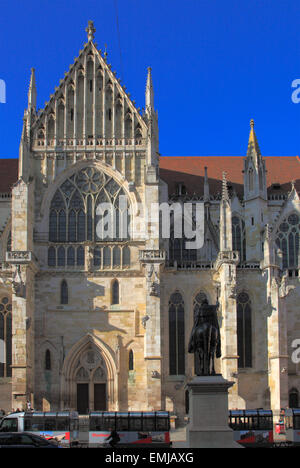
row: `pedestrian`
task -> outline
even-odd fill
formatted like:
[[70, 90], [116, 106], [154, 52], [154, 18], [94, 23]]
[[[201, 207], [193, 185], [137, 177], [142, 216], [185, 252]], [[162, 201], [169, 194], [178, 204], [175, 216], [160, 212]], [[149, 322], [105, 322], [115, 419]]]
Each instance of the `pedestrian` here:
[[120, 440], [120, 438], [117, 432], [118, 431], [112, 430], [111, 433], [105, 440], [109, 441], [109, 444], [112, 448], [116, 446]]
[[28, 399], [27, 401], [26, 406], [27, 411], [31, 411], [32, 407], [31, 408], [31, 403]]

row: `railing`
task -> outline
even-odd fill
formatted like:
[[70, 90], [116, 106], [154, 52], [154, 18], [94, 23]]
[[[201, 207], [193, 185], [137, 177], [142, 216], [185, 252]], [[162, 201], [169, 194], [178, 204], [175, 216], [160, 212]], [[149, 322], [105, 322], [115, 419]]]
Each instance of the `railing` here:
[[237, 268], [242, 269], [259, 269], [260, 267], [260, 262], [244, 262], [237, 265]]
[[214, 266], [213, 262], [207, 261], [207, 262], [188, 260], [183, 261], [169, 260], [166, 264], [166, 268], [168, 269], [183, 270], [208, 270], [213, 268]]
[[144, 249], [146, 250], [140, 250], [139, 253], [139, 260], [142, 261], [165, 261], [166, 255], [165, 251], [160, 249], [148, 249], [150, 250]]
[[53, 147], [64, 148], [69, 146], [74, 147], [84, 147], [88, 146], [92, 147], [111, 146], [140, 146], [145, 145], [147, 139], [143, 138], [107, 138], [88, 137], [84, 138], [64, 138], [36, 139], [32, 142], [34, 147]]

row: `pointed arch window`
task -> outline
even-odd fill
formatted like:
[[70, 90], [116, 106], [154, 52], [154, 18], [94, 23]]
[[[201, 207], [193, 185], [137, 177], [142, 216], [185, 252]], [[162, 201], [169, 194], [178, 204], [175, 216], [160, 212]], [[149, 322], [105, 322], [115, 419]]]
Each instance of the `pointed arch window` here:
[[184, 304], [182, 296], [179, 292], [176, 292], [171, 295], [169, 302], [169, 371], [170, 375], [185, 375], [185, 337], [184, 308]]
[[246, 292], [243, 292], [238, 295], [237, 300], [237, 330], [238, 352], [239, 359], [238, 360], [238, 368], [248, 368], [252, 367], [252, 317], [251, 304], [249, 296]]
[[118, 280], [114, 280], [112, 284], [112, 305], [118, 305], [120, 301], [119, 294], [119, 284]]
[[68, 304], [69, 300], [68, 285], [66, 280], [63, 280], [61, 283], [61, 293], [60, 297], [61, 299], [60, 303], [64, 305]]
[[240, 260], [242, 262], [246, 260], [246, 243], [245, 226], [245, 222], [241, 218], [237, 216], [233, 216], [232, 219], [232, 234], [233, 250], [235, 250], [239, 252]]
[[51, 354], [49, 349], [47, 349], [45, 353], [45, 370], [51, 370]]
[[296, 269], [300, 267], [300, 216], [296, 213], [292, 213], [284, 219], [280, 225], [276, 234], [276, 244], [281, 250], [283, 254], [283, 258], [282, 260], [284, 269], [290, 268], [291, 269], [295, 268]]
[[128, 361], [128, 365], [129, 371], [135, 370], [134, 369], [134, 356], [132, 348], [129, 352]]
[[49, 240], [52, 242], [82, 242], [88, 240], [98, 242], [116, 239], [116, 229], [110, 229], [105, 231], [103, 236], [102, 229], [97, 230], [96, 227], [100, 220], [100, 215], [96, 212], [100, 203], [110, 203], [113, 208], [120, 211], [117, 221], [121, 221], [121, 225], [118, 230], [120, 234], [118, 240], [124, 240], [129, 238], [128, 226], [130, 226], [129, 203], [124, 191], [118, 183], [112, 178], [104, 173], [93, 167], [85, 167], [65, 180], [62, 185], [58, 188], [51, 202], [49, 214]]

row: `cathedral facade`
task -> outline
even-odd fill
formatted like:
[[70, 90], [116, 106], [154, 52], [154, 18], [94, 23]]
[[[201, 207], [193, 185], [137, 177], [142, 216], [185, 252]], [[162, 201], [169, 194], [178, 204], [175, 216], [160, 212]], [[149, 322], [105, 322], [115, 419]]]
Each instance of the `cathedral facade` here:
[[[182, 421], [188, 411], [187, 384], [194, 376], [194, 357], [186, 352], [195, 314], [205, 299], [211, 304], [218, 304], [222, 356], [216, 362], [216, 371], [234, 383], [229, 396], [229, 408], [270, 408], [278, 413], [282, 407], [299, 405], [300, 369], [297, 363], [297, 341], [300, 337], [300, 199], [300, 157], [262, 157], [252, 121], [245, 157], [163, 157], [159, 154], [158, 117], [154, 107], [154, 94], [150, 67], [147, 76], [144, 111], [140, 111], [95, 44], [93, 23], [89, 21], [87, 42], [43, 109], [38, 111], [35, 73], [32, 69], [18, 160], [0, 159], [0, 340], [4, 343], [5, 357], [0, 364], [0, 408], [24, 408], [28, 399], [37, 410], [77, 409], [80, 413], [95, 410], [170, 410]], [[175, 210], [188, 204], [194, 210], [202, 206], [203, 220], [199, 227], [191, 215], [191, 228], [200, 229], [204, 240], [201, 246], [188, 249], [185, 235], [177, 236], [175, 226]], [[170, 208], [170, 235], [162, 236], [161, 205]], [[107, 207], [113, 207], [113, 230], [107, 227]]]

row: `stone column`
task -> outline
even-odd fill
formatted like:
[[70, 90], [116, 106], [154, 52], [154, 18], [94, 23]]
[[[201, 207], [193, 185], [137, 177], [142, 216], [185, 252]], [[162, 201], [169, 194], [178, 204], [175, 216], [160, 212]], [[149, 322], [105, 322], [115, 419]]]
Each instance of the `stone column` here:
[[161, 382], [161, 328], [160, 293], [160, 271], [161, 265], [165, 260], [164, 252], [160, 250], [145, 250], [140, 252], [140, 260], [145, 269], [147, 286], [146, 293], [146, 313], [144, 322], [146, 331], [145, 335], [144, 350], [144, 356], [146, 364], [147, 394], [148, 410], [160, 410], [162, 405]]
[[269, 372], [269, 383], [271, 398], [271, 408], [276, 419], [279, 417], [281, 407], [287, 407], [289, 398], [288, 393], [288, 358], [289, 360], [287, 345], [287, 335], [286, 298], [293, 286], [287, 286], [287, 277], [284, 275], [281, 279], [273, 277], [271, 283], [269, 292], [270, 294], [270, 309], [268, 315], [268, 350]]
[[26, 400], [33, 397], [34, 387], [34, 278], [38, 269], [33, 252], [33, 236], [32, 238], [34, 219], [34, 183], [27, 183], [20, 179], [15, 185], [12, 192], [12, 251], [7, 253], [7, 262], [13, 266], [14, 272], [12, 283], [12, 314], [13, 318], [12, 333], [12, 408], [25, 408]]
[[237, 323], [236, 300], [236, 265], [238, 261], [238, 253], [233, 251], [227, 252], [220, 252], [216, 264], [217, 275], [214, 276], [220, 284], [220, 295], [219, 299], [222, 322], [220, 327], [221, 337], [221, 364], [222, 374], [225, 379], [229, 379], [236, 384], [229, 391], [231, 408], [240, 408], [238, 392], [238, 362], [237, 339]]

